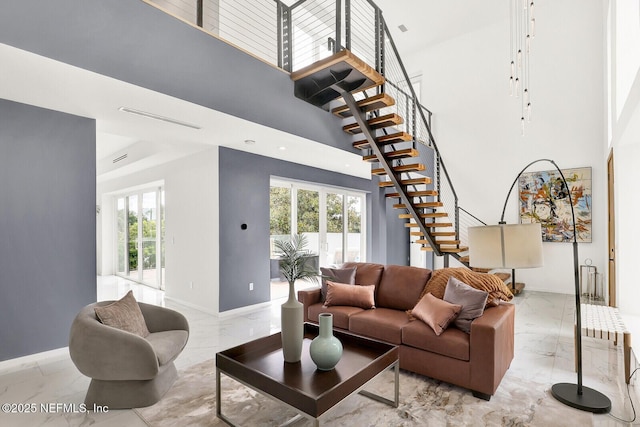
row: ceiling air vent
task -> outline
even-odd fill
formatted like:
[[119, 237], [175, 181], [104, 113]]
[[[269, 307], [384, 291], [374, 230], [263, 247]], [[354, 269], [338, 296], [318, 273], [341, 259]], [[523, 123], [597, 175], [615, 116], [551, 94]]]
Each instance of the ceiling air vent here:
[[123, 160], [127, 158], [128, 156], [128, 154], [124, 154], [112, 160], [113, 165], [114, 164]]

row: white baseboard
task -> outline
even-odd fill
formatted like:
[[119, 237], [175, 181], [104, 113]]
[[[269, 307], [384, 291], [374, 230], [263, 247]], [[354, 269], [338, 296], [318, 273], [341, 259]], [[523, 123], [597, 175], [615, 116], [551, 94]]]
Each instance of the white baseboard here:
[[63, 347], [61, 348], [55, 349], [43, 352], [37, 353], [3, 361], [0, 361], [0, 372], [17, 369], [30, 364], [39, 362], [45, 359], [68, 358], [69, 356], [69, 351], [68, 347]]
[[222, 312], [217, 314], [217, 317], [222, 319], [227, 318], [233, 317], [249, 313], [261, 309], [270, 307], [272, 304], [271, 300], [267, 302], [265, 302], [248, 306]]
[[180, 305], [200, 311], [209, 314], [216, 316], [218, 315], [217, 312], [209, 308], [195, 304], [176, 298], [168, 296], [165, 294], [164, 299]]

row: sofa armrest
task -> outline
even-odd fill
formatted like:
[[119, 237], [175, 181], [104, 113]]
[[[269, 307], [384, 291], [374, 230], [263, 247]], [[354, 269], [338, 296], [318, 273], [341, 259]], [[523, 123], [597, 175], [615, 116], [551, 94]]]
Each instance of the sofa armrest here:
[[308, 308], [312, 305], [321, 302], [321, 292], [320, 288], [312, 288], [314, 289], [300, 290], [298, 292], [298, 301], [303, 304], [303, 319], [305, 322], [309, 322], [308, 312]]
[[81, 373], [89, 377], [100, 380], [148, 380], [154, 378], [159, 370], [159, 363], [156, 355], [150, 343], [145, 339], [137, 335], [100, 323], [92, 312], [91, 313], [85, 308], [76, 318], [72, 324], [70, 333], [69, 352], [72, 360]]
[[498, 306], [487, 308], [483, 315], [473, 321], [471, 325], [470, 342], [470, 363], [471, 389], [478, 392], [493, 395], [514, 357], [514, 332], [515, 308], [513, 304], [502, 303]]
[[143, 303], [138, 303], [146, 323], [148, 329], [151, 333], [172, 330], [184, 330], [189, 332], [189, 326], [187, 320], [181, 313], [164, 307]]

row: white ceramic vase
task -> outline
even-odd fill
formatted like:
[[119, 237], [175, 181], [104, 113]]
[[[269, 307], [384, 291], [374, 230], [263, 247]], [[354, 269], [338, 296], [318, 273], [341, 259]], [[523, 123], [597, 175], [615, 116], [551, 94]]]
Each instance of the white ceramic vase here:
[[302, 350], [304, 329], [303, 318], [303, 304], [298, 301], [295, 297], [295, 290], [294, 283], [289, 283], [289, 296], [287, 300], [281, 307], [281, 333], [284, 361], [288, 363], [295, 363], [300, 362]]
[[343, 347], [341, 343], [333, 334], [333, 315], [330, 313], [321, 313], [319, 316], [319, 336], [314, 339], [310, 345], [309, 351], [311, 358], [319, 370], [324, 371], [329, 371], [333, 369], [339, 361], [342, 355]]

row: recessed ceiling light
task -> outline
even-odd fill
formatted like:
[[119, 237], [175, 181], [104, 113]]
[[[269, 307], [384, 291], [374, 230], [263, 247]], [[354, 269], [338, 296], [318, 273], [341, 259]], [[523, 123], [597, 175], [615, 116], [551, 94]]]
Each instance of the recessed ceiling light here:
[[120, 111], [141, 116], [174, 124], [198, 130], [202, 128], [196, 125], [167, 117], [148, 112], [143, 111], [123, 106], [119, 108], [119, 112]]
[[244, 140], [244, 143], [248, 145], [253, 145], [257, 142], [256, 141], [251, 139], [248, 139]]
[[350, 167], [350, 164], [346, 163], [348, 164], [345, 164], [345, 167], [348, 167], [346, 168]]
[[279, 149], [284, 151], [285, 149], [286, 151], [286, 147], [284, 146], [280, 146]]
[[399, 25], [398, 28], [399, 28], [402, 33], [403, 31], [403, 33], [408, 31], [408, 28], [403, 24]]

